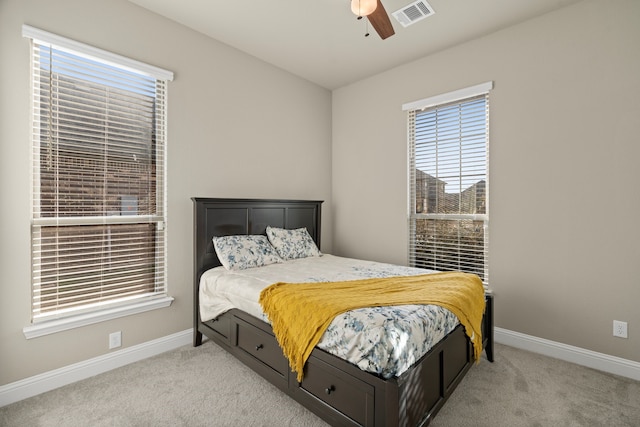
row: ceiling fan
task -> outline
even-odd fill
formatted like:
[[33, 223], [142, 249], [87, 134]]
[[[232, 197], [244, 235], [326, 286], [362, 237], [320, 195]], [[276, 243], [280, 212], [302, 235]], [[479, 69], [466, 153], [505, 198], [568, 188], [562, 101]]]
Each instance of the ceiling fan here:
[[383, 40], [395, 34], [395, 32], [389, 17], [380, 0], [351, 0], [351, 10], [358, 18], [367, 17], [369, 21], [379, 35]]

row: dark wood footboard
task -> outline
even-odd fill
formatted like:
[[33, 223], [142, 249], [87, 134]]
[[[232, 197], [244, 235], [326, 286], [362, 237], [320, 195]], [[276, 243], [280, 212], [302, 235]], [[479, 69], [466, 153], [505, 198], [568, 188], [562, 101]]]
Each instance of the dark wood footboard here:
[[[436, 345], [410, 369], [399, 377], [386, 380], [360, 369], [348, 362], [317, 348], [313, 351], [305, 366], [305, 375], [302, 383], [298, 383], [268, 324], [241, 311], [234, 309], [209, 322], [200, 322], [197, 328], [199, 338], [193, 345], [199, 345], [204, 334], [284, 392], [333, 426], [366, 426], [371, 427], [394, 426], [426, 426], [444, 404], [473, 364], [473, 348], [461, 324]], [[493, 299], [488, 296], [486, 316], [483, 321], [483, 331], [491, 328], [491, 310]], [[491, 346], [490, 337], [484, 340], [488, 360]]]

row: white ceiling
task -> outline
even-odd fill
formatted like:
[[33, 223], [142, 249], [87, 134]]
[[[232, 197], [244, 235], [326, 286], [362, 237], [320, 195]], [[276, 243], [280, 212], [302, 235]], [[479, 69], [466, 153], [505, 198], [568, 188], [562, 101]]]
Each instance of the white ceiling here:
[[[576, 2], [580, 0], [427, 0], [436, 13], [404, 29], [392, 16], [391, 18], [396, 34], [382, 41], [369, 25], [370, 36], [365, 38], [366, 20], [359, 20], [350, 12], [350, 0], [256, 0], [250, 1], [226, 0], [128, 0], [136, 4], [173, 20], [328, 89], [332, 90], [446, 48], [493, 32]], [[389, 15], [415, 0], [381, 0]]]

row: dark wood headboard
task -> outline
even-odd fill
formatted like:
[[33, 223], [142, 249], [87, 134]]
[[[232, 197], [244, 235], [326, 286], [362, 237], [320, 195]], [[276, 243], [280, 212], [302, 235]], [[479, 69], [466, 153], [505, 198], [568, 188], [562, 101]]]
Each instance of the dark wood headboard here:
[[199, 328], [200, 323], [199, 306], [199, 284], [201, 275], [207, 270], [221, 265], [215, 252], [213, 245], [212, 237], [230, 235], [265, 235], [267, 226], [291, 229], [306, 227], [316, 244], [320, 249], [321, 223], [321, 201], [285, 200], [205, 198], [194, 197], [194, 266], [194, 309], [193, 313], [194, 325], [194, 345], [199, 345], [202, 341], [202, 335]]
[[320, 249], [321, 221], [321, 201], [244, 199], [202, 198], [194, 197], [194, 234], [195, 284], [197, 289], [200, 277], [206, 270], [221, 265], [213, 248], [212, 237], [230, 235], [265, 235], [267, 226], [291, 229], [305, 227]]

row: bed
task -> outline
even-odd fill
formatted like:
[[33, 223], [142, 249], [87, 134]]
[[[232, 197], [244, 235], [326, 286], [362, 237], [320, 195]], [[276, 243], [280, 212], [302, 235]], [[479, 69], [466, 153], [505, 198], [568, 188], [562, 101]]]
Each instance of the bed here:
[[[194, 206], [194, 346], [200, 346], [205, 335], [298, 402], [333, 426], [425, 426], [430, 422], [474, 363], [472, 345], [462, 325], [458, 325], [417, 361], [399, 375], [388, 378], [364, 370], [345, 360], [317, 347], [313, 349], [304, 366], [304, 378], [299, 382], [278, 344], [270, 324], [263, 319], [237, 308], [231, 308], [208, 320], [202, 321], [200, 302], [200, 284], [202, 275], [221, 264], [211, 241], [216, 236], [243, 235], [264, 235], [268, 226], [289, 229], [305, 228], [320, 249], [322, 201], [200, 198], [193, 198]], [[482, 323], [482, 344], [488, 360], [493, 362], [493, 297], [487, 294], [485, 311]]]

